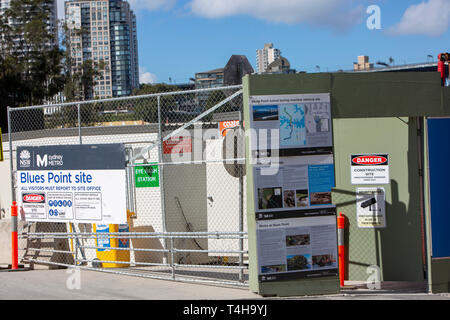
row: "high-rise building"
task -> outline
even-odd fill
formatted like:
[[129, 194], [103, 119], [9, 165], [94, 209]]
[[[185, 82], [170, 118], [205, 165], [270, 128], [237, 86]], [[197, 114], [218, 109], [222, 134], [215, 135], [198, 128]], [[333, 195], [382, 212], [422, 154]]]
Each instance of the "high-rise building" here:
[[354, 63], [354, 71], [364, 71], [371, 70], [374, 68], [374, 64], [369, 62], [369, 57], [367, 56], [358, 56], [358, 62]]
[[[42, 2], [41, 7], [30, 4], [24, 3], [22, 9], [26, 12], [27, 16], [42, 15], [42, 6], [46, 9], [49, 14], [45, 19], [45, 22], [47, 29], [52, 36], [52, 37], [49, 43], [43, 43], [46, 47], [51, 48], [58, 44], [58, 36], [57, 13], [57, 0], [46, 2]], [[14, 43], [14, 51], [18, 54], [25, 51], [29, 49], [24, 39], [22, 34], [13, 39]], [[10, 8], [11, 0], [0, 0], [0, 15], [4, 14], [7, 9]], [[7, 23], [11, 26], [17, 25], [20, 22], [10, 19]]]
[[257, 72], [259, 73], [265, 73], [269, 64], [276, 60], [281, 56], [281, 52], [279, 49], [273, 48], [273, 44], [271, 43], [266, 43], [263, 49], [257, 49], [256, 52], [256, 56]]
[[126, 96], [130, 95], [134, 89], [139, 87], [138, 50], [136, 24], [136, 17], [127, 1], [121, 0], [104, 0], [100, 1], [90, 0], [70, 0], [65, 3], [65, 11], [72, 61], [72, 67], [74, 71], [79, 70], [84, 61], [90, 60], [94, 63], [104, 62], [104, 67], [100, 72], [100, 76], [96, 79], [92, 94], [92, 97], [104, 98]]

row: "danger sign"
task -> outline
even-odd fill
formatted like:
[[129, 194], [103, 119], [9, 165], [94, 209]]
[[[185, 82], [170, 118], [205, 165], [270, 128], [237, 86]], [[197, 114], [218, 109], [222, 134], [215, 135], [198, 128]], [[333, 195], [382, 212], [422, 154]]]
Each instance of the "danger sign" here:
[[386, 154], [371, 154], [367, 155], [351, 155], [351, 183], [356, 185], [381, 184], [389, 184], [390, 181], [389, 176], [389, 156]]

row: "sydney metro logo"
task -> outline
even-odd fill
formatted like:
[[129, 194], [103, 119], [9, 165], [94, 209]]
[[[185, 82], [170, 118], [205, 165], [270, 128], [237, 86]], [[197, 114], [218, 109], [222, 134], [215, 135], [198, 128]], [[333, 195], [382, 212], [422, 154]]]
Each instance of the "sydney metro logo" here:
[[367, 165], [371, 166], [378, 165], [387, 165], [388, 160], [388, 156], [386, 155], [363, 155], [359, 156], [352, 156], [352, 165]]

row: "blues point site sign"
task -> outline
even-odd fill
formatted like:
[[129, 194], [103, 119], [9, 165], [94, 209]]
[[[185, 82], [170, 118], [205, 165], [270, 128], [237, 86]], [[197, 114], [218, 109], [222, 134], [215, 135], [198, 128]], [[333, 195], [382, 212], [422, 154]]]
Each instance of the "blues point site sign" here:
[[26, 221], [119, 224], [126, 223], [126, 191], [125, 158], [124, 146], [120, 144], [107, 144], [103, 145], [65, 145], [33, 147], [29, 146], [17, 147], [17, 193], [18, 205], [24, 210]]

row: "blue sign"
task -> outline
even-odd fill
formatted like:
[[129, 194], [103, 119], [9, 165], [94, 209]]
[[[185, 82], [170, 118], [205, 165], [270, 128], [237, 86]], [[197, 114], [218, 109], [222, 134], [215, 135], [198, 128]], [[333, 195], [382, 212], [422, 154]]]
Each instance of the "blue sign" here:
[[450, 168], [449, 162], [450, 156], [450, 118], [442, 118], [438, 119], [427, 119], [428, 131], [429, 169], [431, 218], [432, 258], [439, 258], [450, 257], [450, 222], [449, 205], [447, 201], [449, 194]]

